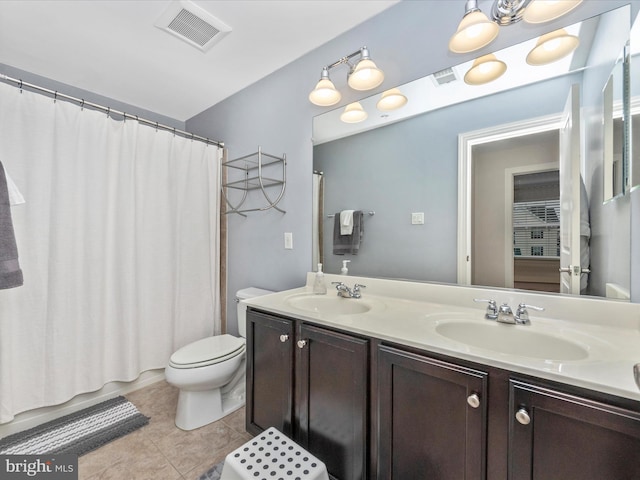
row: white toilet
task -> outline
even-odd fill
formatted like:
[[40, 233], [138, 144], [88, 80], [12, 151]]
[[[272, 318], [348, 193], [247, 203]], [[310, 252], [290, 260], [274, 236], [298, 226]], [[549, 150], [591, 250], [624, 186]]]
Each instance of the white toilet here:
[[175, 425], [184, 430], [191, 430], [206, 425], [227, 415], [245, 405], [245, 363], [246, 305], [242, 300], [272, 293], [271, 291], [250, 287], [240, 290], [236, 293], [239, 337], [226, 334], [204, 338], [182, 347], [171, 356], [169, 364], [165, 370], [166, 381], [180, 389], [175, 420]]

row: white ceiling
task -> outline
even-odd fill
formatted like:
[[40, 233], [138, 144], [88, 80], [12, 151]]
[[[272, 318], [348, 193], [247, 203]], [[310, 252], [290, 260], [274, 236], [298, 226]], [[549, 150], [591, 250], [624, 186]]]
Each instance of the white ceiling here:
[[162, 0], [0, 0], [0, 63], [10, 66], [182, 121], [186, 120], [266, 76], [396, 3], [399, 0], [197, 0], [193, 2], [230, 26], [233, 31], [208, 51], [203, 52], [153, 25], [174, 1]]

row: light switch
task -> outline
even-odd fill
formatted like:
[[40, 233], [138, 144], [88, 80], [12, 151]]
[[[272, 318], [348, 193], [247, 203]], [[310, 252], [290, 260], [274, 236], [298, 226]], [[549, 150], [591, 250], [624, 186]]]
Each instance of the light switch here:
[[284, 235], [284, 248], [287, 249], [293, 249], [293, 243], [292, 232], [285, 232]]
[[417, 212], [411, 214], [411, 221], [412, 225], [420, 225], [424, 224], [424, 212]]

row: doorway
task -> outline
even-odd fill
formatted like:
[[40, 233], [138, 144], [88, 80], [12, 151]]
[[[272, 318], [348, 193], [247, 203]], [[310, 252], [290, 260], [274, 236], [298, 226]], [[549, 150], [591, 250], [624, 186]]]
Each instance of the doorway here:
[[552, 115], [461, 134], [458, 139], [458, 283], [465, 285], [478, 285], [504, 287], [514, 287], [513, 250], [513, 180], [517, 175], [558, 170], [558, 143], [561, 115]]
[[[541, 237], [557, 234], [558, 224], [544, 226], [537, 215], [548, 213], [543, 202], [554, 201], [558, 205], [559, 187], [558, 172], [559, 138], [558, 129], [487, 142], [473, 146], [471, 152], [472, 159], [471, 244], [471, 284], [496, 287], [521, 288], [548, 291], [559, 291], [559, 260], [550, 256], [556, 256], [557, 250], [544, 245], [545, 238], [532, 238], [525, 243], [522, 236]], [[517, 224], [518, 235], [514, 235], [514, 228]], [[523, 210], [529, 215], [518, 215]], [[557, 237], [552, 244], [557, 245]], [[550, 271], [555, 267], [555, 275]], [[548, 207], [553, 210], [553, 203]], [[515, 244], [516, 236], [519, 241]]]

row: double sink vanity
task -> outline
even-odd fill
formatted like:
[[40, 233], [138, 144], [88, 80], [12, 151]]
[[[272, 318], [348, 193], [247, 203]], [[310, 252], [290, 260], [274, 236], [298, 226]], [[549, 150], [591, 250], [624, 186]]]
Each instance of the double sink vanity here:
[[[634, 365], [640, 362], [640, 310], [636, 304], [504, 290], [346, 276], [326, 275], [327, 295], [312, 294], [313, 274], [309, 273], [306, 286], [248, 300], [247, 327], [247, 429], [255, 434], [273, 426], [287, 434], [326, 463], [330, 474], [339, 480], [484, 479], [624, 480], [640, 478], [640, 388], [634, 381]], [[343, 281], [346, 286], [362, 285], [360, 298], [344, 298], [330, 283]], [[503, 308], [498, 322], [486, 300], [511, 306], [511, 310]]]

